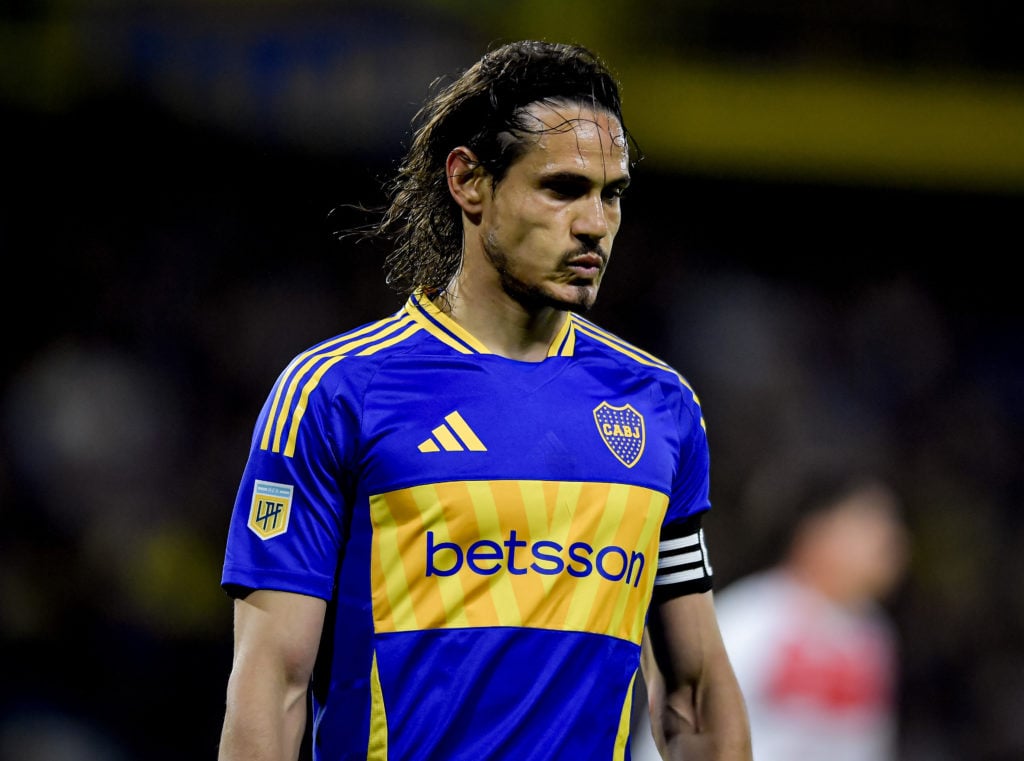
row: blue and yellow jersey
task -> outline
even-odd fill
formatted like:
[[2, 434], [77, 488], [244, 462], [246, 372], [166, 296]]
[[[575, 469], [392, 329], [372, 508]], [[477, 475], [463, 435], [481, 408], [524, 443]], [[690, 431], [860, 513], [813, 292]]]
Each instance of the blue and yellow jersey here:
[[[318, 760], [627, 760], [630, 705], [644, 623], [658, 571], [659, 539], [670, 548], [698, 541], [671, 531], [709, 508], [709, 454], [698, 399], [674, 369], [577, 315], [568, 315], [544, 362], [524, 363], [495, 355], [418, 293], [397, 314], [314, 346], [294, 359], [279, 377], [258, 420], [231, 522], [222, 579], [225, 588], [267, 588], [317, 596], [328, 601], [328, 620], [313, 679], [314, 751]], [[662, 576], [710, 572], [667, 568]]]

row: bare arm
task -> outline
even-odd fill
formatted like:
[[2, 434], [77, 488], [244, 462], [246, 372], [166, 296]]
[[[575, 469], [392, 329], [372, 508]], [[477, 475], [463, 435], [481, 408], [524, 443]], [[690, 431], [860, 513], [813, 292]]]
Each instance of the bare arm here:
[[228, 681], [226, 709], [219, 752], [219, 761], [293, 761], [298, 758], [307, 715], [306, 696], [324, 622], [326, 604], [324, 600], [297, 594], [264, 590], [258, 590], [234, 602], [234, 653], [231, 673]]
[[714, 609], [711, 592], [678, 597], [651, 608], [642, 655], [642, 666], [650, 701], [651, 721], [656, 743], [664, 758], [673, 761], [749, 761], [752, 757], [749, 723], [742, 695], [723, 643]]

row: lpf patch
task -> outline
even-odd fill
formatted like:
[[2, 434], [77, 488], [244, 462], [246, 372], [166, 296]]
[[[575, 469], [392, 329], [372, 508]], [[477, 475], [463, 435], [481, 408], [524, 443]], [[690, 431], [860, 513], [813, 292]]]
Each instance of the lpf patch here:
[[288, 527], [294, 487], [290, 485], [257, 480], [254, 486], [248, 524], [249, 529], [264, 540], [286, 533]]
[[617, 459], [630, 469], [638, 462], [643, 452], [645, 444], [645, 428], [643, 416], [629, 404], [619, 407], [615, 407], [604, 401], [592, 411], [599, 432], [604, 442]]

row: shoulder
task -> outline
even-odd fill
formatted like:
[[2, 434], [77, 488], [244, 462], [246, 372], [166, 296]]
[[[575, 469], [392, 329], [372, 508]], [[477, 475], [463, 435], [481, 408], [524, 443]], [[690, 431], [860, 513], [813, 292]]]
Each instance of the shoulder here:
[[575, 313], [571, 317], [577, 341], [577, 350], [581, 355], [590, 354], [602, 357], [606, 361], [613, 363], [627, 371], [639, 376], [645, 376], [660, 384], [670, 393], [680, 392], [684, 399], [695, 407], [699, 407], [700, 402], [693, 387], [687, 379], [670, 363]]
[[392, 357], [414, 350], [422, 337], [420, 327], [403, 308], [387, 317], [367, 323], [314, 344], [294, 356], [279, 375], [276, 386], [288, 388], [308, 395], [317, 389], [334, 389], [338, 387], [366, 381], [374, 375], [382, 364]]
[[[303, 434], [322, 426], [330, 427], [340, 421], [352, 422], [357, 418], [371, 383], [389, 357], [410, 352], [421, 340], [421, 329], [410, 320], [404, 309], [386, 318], [368, 323], [320, 342], [295, 355], [279, 375], [265, 402], [258, 427], [262, 430], [261, 447], [291, 456], [300, 448]], [[353, 431], [359, 426], [348, 426]]]
[[577, 351], [581, 353], [590, 353], [606, 357], [612, 361], [631, 368], [640, 373], [646, 373], [656, 376], [665, 376], [682, 381], [682, 376], [667, 362], [632, 343], [573, 312], [571, 318], [576, 337]]

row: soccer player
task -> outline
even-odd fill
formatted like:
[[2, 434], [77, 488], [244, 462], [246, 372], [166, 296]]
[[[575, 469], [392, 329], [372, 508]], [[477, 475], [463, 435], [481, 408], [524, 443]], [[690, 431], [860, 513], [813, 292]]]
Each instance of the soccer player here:
[[827, 470], [807, 476], [790, 506], [793, 516], [782, 525], [779, 557], [771, 565], [723, 587], [715, 600], [720, 626], [747, 702], [751, 724], [754, 756], [757, 761], [787, 761], [791, 759], [828, 759], [832, 761], [893, 761], [899, 757], [896, 694], [898, 675], [898, 638], [893, 622], [881, 603], [896, 587], [907, 570], [909, 537], [898, 495], [890, 484], [880, 478]]
[[235, 649], [220, 748], [220, 761], [298, 758], [310, 704], [314, 759], [597, 761], [629, 758], [629, 720], [645, 630], [650, 632], [652, 667], [664, 689], [655, 711], [668, 759], [750, 759], [746, 710], [717, 626], [701, 515], [709, 509], [709, 449], [697, 396], [672, 367], [585, 319], [607, 267], [633, 162], [616, 80], [596, 55], [581, 47], [524, 40], [494, 49], [433, 95], [417, 115], [414, 140], [391, 188], [391, 204], [375, 231], [392, 242], [388, 279], [409, 296], [400, 311], [304, 350], [283, 370], [259, 414], [230, 525], [221, 583], [235, 599]]

